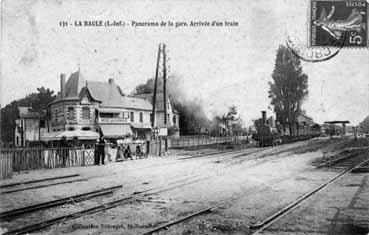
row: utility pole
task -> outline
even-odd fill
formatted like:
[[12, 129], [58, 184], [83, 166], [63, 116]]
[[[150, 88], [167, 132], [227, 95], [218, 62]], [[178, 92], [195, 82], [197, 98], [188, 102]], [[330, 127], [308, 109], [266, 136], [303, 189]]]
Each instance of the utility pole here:
[[167, 45], [163, 44], [163, 90], [164, 108], [164, 126], [166, 129], [167, 125], [167, 100], [166, 83], [167, 72], [166, 63], [166, 46]]
[[159, 69], [160, 58], [161, 50], [161, 44], [159, 44], [159, 46], [157, 58], [157, 62], [155, 76], [154, 88], [153, 99], [152, 119], [152, 127], [154, 131], [155, 125], [155, 110], [156, 98], [157, 88], [157, 84]]
[[[167, 100], [166, 83], [167, 74], [166, 61], [166, 46], [167, 45], [163, 44], [163, 95], [164, 103], [163, 101], [164, 109], [164, 128], [167, 128]], [[168, 150], [168, 140], [166, 137], [164, 140], [165, 152]]]

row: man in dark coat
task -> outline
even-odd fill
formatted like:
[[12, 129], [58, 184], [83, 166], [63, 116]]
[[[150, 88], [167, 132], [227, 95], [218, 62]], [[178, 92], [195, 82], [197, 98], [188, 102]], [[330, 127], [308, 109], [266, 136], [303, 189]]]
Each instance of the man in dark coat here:
[[94, 154], [94, 165], [99, 165], [99, 160], [100, 162], [99, 156], [100, 158], [99, 150], [99, 146], [98, 148], [99, 144], [99, 140], [98, 139], [95, 145]]
[[101, 160], [101, 164], [106, 164], [104, 163], [105, 157], [105, 142], [104, 137], [101, 137], [98, 144], [98, 164], [100, 164], [100, 160]]

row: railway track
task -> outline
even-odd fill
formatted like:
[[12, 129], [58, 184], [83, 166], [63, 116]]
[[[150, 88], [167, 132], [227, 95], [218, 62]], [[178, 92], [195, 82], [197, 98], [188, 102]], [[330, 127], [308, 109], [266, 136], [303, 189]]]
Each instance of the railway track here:
[[110, 194], [112, 194], [114, 190], [119, 189], [123, 187], [122, 185], [117, 185], [119, 186], [108, 187], [110, 188], [105, 188], [89, 192], [72, 196], [59, 199], [42, 203], [32, 205], [0, 213], [0, 220], [3, 221], [10, 221], [16, 218], [36, 211], [43, 210], [58, 206], [64, 205], [70, 203], [75, 203], [90, 199], [95, 197], [102, 196]]
[[[52, 183], [40, 185], [23, 188], [18, 189], [14, 189], [5, 191], [1, 191], [0, 195], [1, 194], [8, 194], [23, 191], [29, 190], [36, 189], [53, 186], [57, 185], [74, 183], [79, 182], [87, 181], [91, 179], [96, 178], [102, 177], [105, 175], [99, 175], [97, 176], [93, 176], [77, 179], [65, 181]], [[113, 174], [109, 175], [107, 176], [110, 176], [115, 175]]]
[[346, 153], [339, 157], [338, 158], [330, 159], [319, 165], [315, 167], [317, 168], [324, 168], [343, 169], [348, 168], [364, 160], [369, 157], [369, 156], [364, 153], [368, 152], [364, 150], [361, 150], [357, 151], [353, 152], [355, 153], [350, 152]]
[[[181, 217], [148, 231], [145, 232], [141, 235], [146, 235], [153, 234], [162, 230], [165, 230], [174, 225], [178, 224], [194, 217], [213, 212], [221, 207], [231, 203], [235, 201], [251, 194], [259, 193], [268, 189], [269, 187], [268, 186], [259, 188], [255, 187], [242, 194], [235, 197], [230, 198], [226, 200], [211, 206], [203, 208], [195, 212], [185, 216]], [[287, 180], [291, 178], [292, 177], [286, 177], [275, 182], [275, 184], [280, 183]]]
[[331, 179], [317, 187], [311, 191], [298, 198], [297, 200], [291, 203], [274, 214], [265, 219], [261, 222], [249, 226], [252, 229], [258, 229], [251, 235], [259, 235], [263, 231], [269, 227], [281, 218], [292, 212], [292, 211], [298, 207], [298, 205], [307, 200], [313, 195], [317, 193], [323, 189], [330, 184], [341, 178], [352, 171], [352, 170], [361, 166], [362, 165], [366, 164], [369, 160], [368, 156], [364, 154], [345, 159], [345, 161], [335, 161], [334, 165], [335, 164], [340, 163], [340, 169], [344, 169], [343, 171]]
[[[367, 156], [365, 157], [359, 157], [357, 158], [353, 157], [347, 160], [349, 163], [340, 162], [341, 166], [346, 169], [334, 177], [305, 194], [279, 211], [260, 222], [249, 226], [251, 230], [258, 229], [253, 234], [257, 234], [269, 226], [283, 216], [290, 212], [294, 209], [301, 203], [320, 191], [327, 186], [345, 175], [355, 168], [367, 163], [369, 161]], [[256, 190], [252, 190], [238, 196], [230, 198], [229, 199], [209, 207], [204, 208], [197, 211], [186, 216], [181, 217], [166, 223], [166, 224], [157, 227], [142, 234], [144, 235], [153, 234], [170, 227], [181, 223], [185, 221], [204, 214], [210, 213], [223, 206], [231, 203], [248, 195], [252, 194], [259, 193], [267, 189], [267, 187]], [[274, 183], [272, 185], [277, 184], [296, 176], [291, 176]]]
[[[176, 180], [169, 183], [169, 188], [162, 185], [150, 188], [142, 191], [134, 192], [129, 196], [109, 202], [101, 204], [97, 206], [84, 210], [75, 213], [69, 214], [55, 218], [12, 230], [4, 234], [24, 234], [33, 232], [38, 231], [63, 221], [74, 219], [81, 217], [85, 215], [91, 214], [110, 209], [119, 206], [121, 206], [133, 200], [141, 200], [145, 197], [163, 192], [207, 179], [217, 175], [203, 177], [200, 175], [193, 176], [178, 180], [178, 175]], [[0, 220], [2, 218], [6, 221], [5, 217], [9, 216], [8, 220], [22, 216], [26, 214], [31, 213], [37, 210], [51, 208], [51, 207], [64, 204], [69, 203], [74, 200], [69, 197], [63, 199], [44, 203], [40, 205], [36, 205], [7, 212], [5, 212], [3, 216], [0, 216]], [[96, 192], [90, 192], [90, 194], [83, 195], [79, 195], [73, 196], [77, 199], [75, 202], [86, 200], [99, 196], [105, 195], [110, 193], [107, 188], [106, 191]], [[243, 153], [244, 155], [248, 153]]]
[[[188, 177], [190, 178], [175, 181], [168, 184], [156, 186], [142, 191], [132, 193], [131, 195], [115, 200], [93, 207], [73, 213], [65, 215], [51, 219], [32, 224], [19, 228], [3, 233], [4, 235], [17, 234], [25, 234], [38, 231], [56, 224], [67, 221], [72, 219], [76, 219], [83, 216], [88, 215], [107, 210], [119, 206], [121, 206], [133, 200], [138, 200], [151, 195], [157, 194], [197, 182], [204, 179], [209, 177], [194, 179], [192, 179], [196, 177]], [[186, 181], [190, 179], [192, 181]]]
[[63, 184], [73, 183], [77, 182], [86, 181], [89, 179], [85, 178], [83, 179], [78, 179], [67, 181], [59, 182], [43, 185], [34, 186], [25, 188], [9, 190], [7, 191], [2, 191], [1, 194], [8, 194], [16, 192], [24, 191], [29, 190], [42, 188], [47, 187]]
[[7, 184], [0, 185], [0, 189], [3, 188], [13, 187], [16, 186], [30, 184], [37, 183], [45, 181], [48, 181], [62, 179], [76, 177], [81, 176], [78, 174], [70, 174], [72, 175], [68, 175], [55, 177], [40, 179], [28, 181], [19, 182]]
[[[32, 224], [19, 228], [7, 232], [4, 234], [24, 234], [41, 230], [48, 227], [59, 223], [63, 221], [75, 219], [86, 215], [93, 214], [98, 212], [107, 210], [119, 206], [121, 206], [133, 200], [139, 200], [145, 197], [180, 187], [198, 182], [212, 177], [212, 176], [197, 178], [201, 175], [198, 175], [175, 181], [165, 185], [161, 185], [147, 189], [143, 191], [135, 192], [128, 196], [92, 207], [88, 209], [82, 210], [78, 212], [65, 215], [48, 220], [43, 221], [38, 223]], [[241, 195], [234, 198], [232, 198], [214, 206], [202, 209], [197, 213], [194, 214], [189, 217], [182, 220], [177, 221], [173, 221], [165, 227], [171, 226], [192, 217], [205, 213], [213, 211], [221, 206], [228, 204], [238, 199], [250, 194], [248, 191], [245, 195]], [[232, 157], [237, 158], [246, 155], [254, 153], [254, 151], [242, 153]], [[254, 193], [267, 189], [265, 188], [259, 189], [253, 192]], [[259, 152], [265, 149], [258, 149]], [[22, 216], [22, 213], [20, 213], [18, 215]], [[231, 152], [234, 154], [235, 150]], [[224, 154], [222, 153], [216, 153], [219, 154]], [[47, 206], [44, 208], [47, 209]]]

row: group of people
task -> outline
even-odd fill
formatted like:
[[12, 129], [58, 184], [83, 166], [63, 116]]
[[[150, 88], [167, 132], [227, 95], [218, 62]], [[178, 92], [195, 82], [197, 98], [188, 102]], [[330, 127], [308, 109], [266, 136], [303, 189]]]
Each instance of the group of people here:
[[[97, 140], [97, 142], [95, 146], [95, 152], [94, 157], [95, 155], [95, 160], [94, 164], [96, 165], [100, 165], [101, 164], [105, 165], [105, 155], [107, 154], [105, 150], [106, 142], [103, 136]], [[117, 145], [116, 157], [115, 161], [121, 161], [126, 160], [128, 159], [133, 160], [133, 156], [129, 145], [128, 144], [126, 148], [122, 145]], [[143, 156], [144, 153], [139, 145], [137, 145], [136, 148], [136, 156], [139, 157]]]
[[[118, 145], [118, 147], [116, 157], [116, 161], [123, 161], [125, 159], [129, 159], [133, 160], [132, 154], [129, 144], [125, 149], [124, 146]], [[136, 147], [136, 157], [140, 157], [144, 154], [143, 153], [140, 146], [138, 144]]]
[[123, 146], [118, 145], [118, 147], [116, 157], [116, 161], [123, 161], [125, 159], [129, 159], [133, 160], [132, 154], [130, 148], [129, 144], [125, 149]]

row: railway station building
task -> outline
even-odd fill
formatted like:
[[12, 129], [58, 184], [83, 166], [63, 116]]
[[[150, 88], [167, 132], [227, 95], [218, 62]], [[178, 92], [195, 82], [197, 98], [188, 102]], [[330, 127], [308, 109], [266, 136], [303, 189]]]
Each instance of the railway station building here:
[[[111, 139], [123, 139], [129, 137], [135, 137], [143, 139], [149, 139], [152, 134], [152, 104], [147, 97], [136, 97], [124, 95], [120, 87], [111, 78], [106, 82], [94, 81], [86, 80], [83, 76], [80, 71], [71, 74], [68, 80], [65, 82], [65, 75], [61, 73], [60, 80], [60, 90], [55, 101], [49, 104], [50, 116], [50, 132], [44, 136], [44, 140], [56, 139], [62, 136], [73, 136], [82, 139], [92, 139], [102, 135], [106, 138]], [[172, 109], [168, 98], [168, 115], [172, 121], [167, 123], [167, 128], [174, 127], [179, 130], [178, 126], [179, 114]], [[160, 120], [163, 114], [162, 110], [159, 106], [156, 113], [156, 120]], [[162, 123], [158, 121], [158, 126], [163, 127]]]

